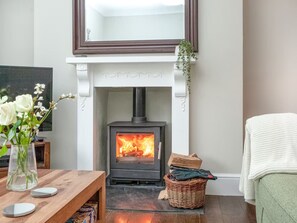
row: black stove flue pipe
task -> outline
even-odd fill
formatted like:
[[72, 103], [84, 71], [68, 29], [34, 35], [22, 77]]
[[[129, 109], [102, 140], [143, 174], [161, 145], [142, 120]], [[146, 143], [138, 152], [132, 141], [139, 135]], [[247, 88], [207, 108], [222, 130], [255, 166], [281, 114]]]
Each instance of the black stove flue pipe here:
[[147, 121], [146, 114], [146, 110], [145, 112], [146, 106], [146, 88], [144, 87], [134, 87], [133, 90], [133, 113], [132, 122], [135, 123], [143, 123]]

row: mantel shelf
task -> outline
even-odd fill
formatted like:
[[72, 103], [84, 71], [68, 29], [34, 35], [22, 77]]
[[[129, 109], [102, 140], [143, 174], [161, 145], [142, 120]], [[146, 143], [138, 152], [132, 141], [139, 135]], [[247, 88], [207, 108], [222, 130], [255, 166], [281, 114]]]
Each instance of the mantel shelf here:
[[[92, 57], [67, 57], [66, 59], [66, 63], [71, 64], [90, 64], [119, 63], [176, 63], [178, 57], [174, 55], [170, 56], [166, 55], [167, 56], [112, 56]], [[192, 63], [196, 62], [192, 59]]]

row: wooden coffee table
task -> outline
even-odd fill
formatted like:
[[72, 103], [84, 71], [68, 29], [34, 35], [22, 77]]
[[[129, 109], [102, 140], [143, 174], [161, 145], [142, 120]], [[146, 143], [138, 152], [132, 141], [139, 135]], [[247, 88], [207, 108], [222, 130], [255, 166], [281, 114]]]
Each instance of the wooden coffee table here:
[[[90, 199], [98, 201], [98, 208], [97, 212], [98, 214], [97, 223], [104, 222], [105, 218], [106, 199], [105, 176], [105, 172], [101, 171], [86, 171], [64, 170], [50, 170], [44, 169], [38, 171], [39, 180], [38, 187], [55, 187], [59, 190], [55, 196], [46, 198], [34, 198], [30, 196], [30, 191], [20, 192], [15, 192], [6, 190], [6, 177], [1, 179], [0, 180], [0, 222], [3, 223], [9, 222], [18, 223], [22, 223], [26, 222], [31, 223], [44, 223], [42, 222], [62, 223], [66, 222], [80, 207]], [[21, 202], [36, 204], [36, 210], [27, 216], [15, 218], [10, 218], [3, 216], [2, 211], [4, 207], [14, 203], [23, 203]]]

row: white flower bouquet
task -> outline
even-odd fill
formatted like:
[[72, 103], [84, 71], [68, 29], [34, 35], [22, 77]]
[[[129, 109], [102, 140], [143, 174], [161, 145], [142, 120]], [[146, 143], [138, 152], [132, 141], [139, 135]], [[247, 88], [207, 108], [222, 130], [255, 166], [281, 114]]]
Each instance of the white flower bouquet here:
[[64, 94], [60, 96], [56, 103], [55, 101], [50, 102], [49, 107], [45, 108], [42, 104], [43, 99], [42, 94], [45, 88], [45, 84], [36, 84], [34, 94], [36, 95], [33, 97], [29, 94], [25, 94], [17, 96], [13, 102], [7, 102], [8, 96], [3, 96], [0, 100], [0, 132], [4, 140], [2, 147], [0, 151], [0, 157], [6, 154], [7, 150], [6, 145], [8, 141], [13, 145], [26, 145], [32, 142], [32, 141], [38, 133], [38, 129], [39, 127], [49, 115], [53, 109], [56, 109], [58, 102], [64, 99], [74, 99], [75, 97], [70, 93], [66, 95]]
[[[57, 101], [53, 101], [49, 103], [49, 107], [45, 108], [42, 103], [43, 99], [42, 94], [45, 88], [45, 84], [36, 84], [34, 90], [34, 97], [29, 94], [25, 94], [16, 96], [15, 101], [8, 102], [8, 96], [3, 96], [0, 100], [0, 132], [1, 136], [4, 140], [0, 153], [0, 157], [7, 153], [7, 141], [13, 146], [19, 147], [18, 148], [15, 153], [11, 150], [7, 185], [11, 185], [11, 182], [17, 180], [18, 175], [22, 175], [26, 182], [26, 189], [28, 189], [28, 185], [35, 180], [37, 181], [37, 173], [30, 173], [28, 161], [30, 159], [28, 155], [29, 146], [38, 133], [38, 130], [41, 124], [45, 121], [48, 116], [61, 100], [68, 99], [74, 99], [75, 97], [70, 93], [61, 95]], [[16, 166], [11, 173], [11, 166], [11, 161], [14, 155]], [[35, 151], [34, 154], [34, 161], [35, 159]]]

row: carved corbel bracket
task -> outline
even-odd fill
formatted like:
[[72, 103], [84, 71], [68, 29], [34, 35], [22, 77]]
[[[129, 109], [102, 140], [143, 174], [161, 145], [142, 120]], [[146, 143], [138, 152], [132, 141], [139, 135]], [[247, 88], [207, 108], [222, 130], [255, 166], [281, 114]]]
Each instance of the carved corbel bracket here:
[[88, 69], [88, 64], [77, 64], [76, 67], [78, 82], [79, 82], [78, 87], [78, 94], [83, 97], [89, 97], [90, 95], [90, 79]]
[[185, 76], [183, 74], [182, 70], [177, 68], [177, 64], [174, 64], [174, 81], [175, 97], [186, 97], [187, 95], [187, 89]]

